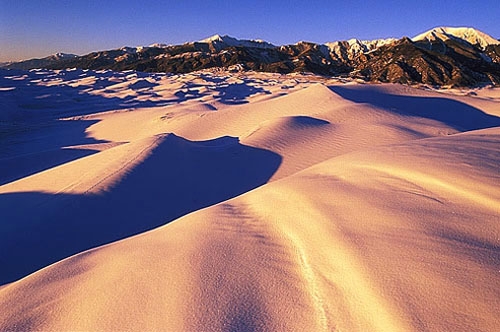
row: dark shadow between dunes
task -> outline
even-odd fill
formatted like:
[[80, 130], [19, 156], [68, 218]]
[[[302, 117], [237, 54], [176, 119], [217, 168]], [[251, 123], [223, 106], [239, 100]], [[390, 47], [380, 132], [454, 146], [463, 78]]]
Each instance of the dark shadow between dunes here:
[[0, 186], [23, 178], [58, 166], [63, 164], [98, 152], [97, 150], [83, 149], [73, 149], [69, 148], [67, 149], [51, 150], [38, 153], [24, 155], [12, 158], [0, 159]]
[[482, 129], [500, 126], [500, 118], [495, 116], [489, 115], [479, 109], [458, 101], [452, 99], [437, 97], [426, 97], [404, 96], [389, 94], [375, 86], [343, 87], [345, 86], [329, 86], [331, 90], [346, 99], [359, 103], [367, 103], [381, 108], [388, 109], [397, 114], [405, 116], [410, 116], [421, 117], [434, 120], [439, 121], [459, 131], [466, 131]]
[[83, 195], [51, 194], [39, 192], [25, 192], [0, 195], [0, 209], [2, 216], [0, 227], [0, 284], [12, 282], [54, 262], [87, 249], [128, 237], [160, 226], [191, 212], [223, 201], [265, 184], [281, 164], [281, 157], [273, 152], [243, 145], [235, 137], [223, 137], [210, 141], [192, 142], [171, 134], [163, 137], [162, 141], [142, 163], [137, 166], [109, 191], [98, 195]]
[[325, 120], [308, 116], [304, 116], [300, 115], [299, 116], [295, 116], [291, 117], [291, 122], [292, 126], [300, 128], [307, 127], [318, 127], [330, 124], [330, 122]]
[[[108, 142], [89, 137], [85, 133], [86, 129], [99, 121], [82, 119], [68, 120], [61, 120], [61, 118], [79, 117], [90, 114], [114, 110], [122, 110], [132, 107], [150, 107], [161, 106], [163, 102], [142, 101], [131, 98], [105, 97], [101, 95], [92, 94], [90, 88], [99, 88], [101, 84], [116, 84], [108, 79], [114, 75], [123, 75], [127, 73], [99, 73], [79, 70], [55, 72], [8, 70], [0, 70], [0, 87], [6, 87], [13, 90], [0, 91], [0, 186], [19, 179], [95, 153], [89, 145]], [[75, 87], [67, 84], [61, 84], [49, 86], [38, 84], [43, 81], [59, 79], [63, 82], [69, 82], [82, 76], [98, 75], [99, 80], [91, 86], [83, 85]], [[149, 88], [156, 85], [143, 79], [137, 81], [132, 88]], [[67, 147], [89, 144], [88, 149], [72, 149]]]
[[249, 103], [248, 102], [247, 98], [255, 94], [261, 93], [270, 94], [270, 92], [260, 87], [256, 87], [245, 82], [246, 83], [233, 83], [226, 86], [219, 86], [216, 90], [220, 93], [213, 98], [218, 99], [221, 103], [232, 105]]
[[[85, 130], [92, 125], [98, 122], [98, 120], [77, 120], [61, 121], [55, 120], [48, 123], [43, 124], [39, 127], [32, 128], [28, 125], [19, 125], [24, 127], [23, 132], [19, 134], [15, 132], [8, 134], [4, 138], [0, 138], [0, 186], [8, 183], [66, 163], [93, 154], [98, 151], [91, 149], [92, 144], [107, 143], [107, 141], [94, 139], [86, 136]], [[90, 148], [71, 148], [71, 146], [88, 145]]]

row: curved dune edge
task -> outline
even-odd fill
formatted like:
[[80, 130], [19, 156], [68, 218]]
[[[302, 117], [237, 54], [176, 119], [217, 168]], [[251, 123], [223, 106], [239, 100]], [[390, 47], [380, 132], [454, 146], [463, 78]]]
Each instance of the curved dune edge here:
[[[301, 330], [419, 330], [427, 328], [442, 330], [459, 329], [493, 330], [500, 305], [498, 285], [498, 223], [500, 192], [496, 186], [488, 183], [492, 170], [483, 165], [484, 156], [495, 152], [500, 141], [500, 132], [496, 129], [479, 135], [453, 136], [352, 154], [332, 159], [289, 178], [262, 187], [242, 196], [183, 217], [171, 224], [141, 235], [83, 253], [53, 265], [1, 290], [0, 297], [6, 319], [2, 329], [78, 330], [111, 330], [124, 325], [128, 329], [245, 330]], [[483, 143], [480, 148], [464, 153], [460, 150], [479, 138]], [[392, 158], [388, 151], [394, 152], [399, 158]], [[466, 159], [469, 167], [459, 166]]]
[[[457, 127], [468, 124], [452, 119], [417, 116], [414, 109], [395, 109], [401, 99], [391, 96], [377, 105], [360, 99], [352, 92], [332, 89], [322, 84], [313, 85], [275, 98], [262, 95], [246, 104], [218, 105], [218, 111], [199, 109], [197, 100], [180, 103], [178, 108], [146, 108], [138, 112], [103, 113], [91, 116], [100, 120], [87, 129], [87, 133], [99, 141], [130, 142], [113, 146], [93, 154], [1, 186], [2, 193], [37, 191], [91, 195], [112, 192], [131, 179], [142, 164], [155, 166], [146, 169], [151, 179], [163, 179], [171, 159], [170, 150], [192, 159], [199, 152], [205, 164], [213, 155], [229, 158], [249, 152], [249, 157], [282, 158], [266, 170], [269, 182], [238, 196], [188, 214], [164, 226], [74, 255], [0, 288], [0, 330], [13, 331], [35, 330], [270, 331], [422, 331], [495, 331], [500, 309], [500, 223], [500, 191], [498, 184], [500, 132], [493, 114], [492, 101], [462, 98], [469, 103], [448, 102], [438, 93], [387, 85], [384, 93], [418, 99], [419, 104], [431, 107], [436, 97], [442, 106], [459, 106], [473, 114], [471, 126], [484, 127], [462, 133]], [[168, 212], [169, 204], [160, 197], [155, 201]], [[371, 86], [351, 89], [374, 94]], [[487, 104], [487, 112], [481, 113], [479, 104]], [[161, 118], [172, 110], [172, 118]], [[87, 168], [90, 173], [77, 172]]]

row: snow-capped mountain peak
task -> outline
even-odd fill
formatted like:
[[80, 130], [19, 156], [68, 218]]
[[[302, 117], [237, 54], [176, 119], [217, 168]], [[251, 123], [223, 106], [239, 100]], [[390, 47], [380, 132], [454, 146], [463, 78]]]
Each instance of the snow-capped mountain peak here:
[[126, 53], [133, 54], [138, 53], [143, 51], [145, 47], [143, 46], [132, 47], [124, 46], [125, 47], [121, 47], [119, 50], [124, 52]]
[[220, 42], [225, 42], [227, 43], [232, 42], [237, 40], [227, 35], [224, 35], [222, 36], [218, 34], [216, 34], [212, 36], [199, 41], [201, 43]]
[[483, 32], [473, 28], [467, 27], [437, 27], [412, 38], [412, 41], [430, 41], [456, 39], [460, 39], [468, 42], [473, 45], [479, 45], [483, 49], [490, 45], [500, 45], [500, 41]]
[[56, 53], [40, 59], [37, 60], [42, 61], [59, 61], [71, 59], [78, 57], [78, 55], [65, 53]]
[[329, 50], [331, 52], [339, 57], [343, 57], [342, 53], [343, 54], [345, 51], [349, 59], [351, 59], [361, 54], [370, 52], [375, 50], [382, 46], [395, 42], [398, 39], [392, 38], [386, 39], [366, 40], [352, 39], [346, 41], [342, 41], [330, 42], [324, 44]]
[[36, 68], [63, 69], [67, 68], [128, 70], [155, 71], [181, 73], [219, 67], [232, 69], [236, 65], [242, 70], [254, 70], [284, 73], [307, 72], [328, 76], [350, 77], [370, 81], [391, 82], [409, 84], [419, 83], [432, 85], [453, 86], [476, 86], [488, 84], [500, 85], [500, 41], [480, 31], [470, 28], [435, 28], [410, 40], [407, 36], [397, 40], [392, 38], [371, 40], [353, 39], [323, 44], [311, 42], [302, 42], [277, 47], [263, 40], [244, 40], [225, 35], [218, 34], [202, 40], [166, 47], [162, 49], [148, 47], [125, 47], [118, 49], [96, 52], [68, 59], [61, 55], [4, 64], [0, 64], [2, 68], [26, 70]]
[[77, 57], [78, 56], [74, 54], [62, 53], [57, 53], [50, 56], [51, 57], [55, 60], [69, 59]]
[[217, 46], [230, 46], [243, 47], [266, 48], [273, 48], [277, 46], [262, 40], [242, 40], [226, 35], [221, 35], [217, 34], [197, 42], [202, 43], [211, 44]]
[[158, 48], [166, 48], [170, 46], [173, 46], [168, 44], [162, 43], [152, 43], [154, 44], [150, 44], [149, 47]]

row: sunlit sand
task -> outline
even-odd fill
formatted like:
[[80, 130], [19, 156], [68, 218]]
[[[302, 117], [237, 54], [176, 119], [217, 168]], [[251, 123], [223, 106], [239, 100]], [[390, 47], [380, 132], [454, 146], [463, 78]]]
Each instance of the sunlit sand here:
[[0, 101], [3, 106], [0, 122], [0, 331], [410, 331], [496, 331], [499, 325], [500, 297], [500, 89], [487, 88], [471, 90], [439, 90], [390, 84], [364, 84], [303, 74], [286, 75], [214, 70], [182, 75], [102, 72], [70, 70], [62, 71], [2, 71]]

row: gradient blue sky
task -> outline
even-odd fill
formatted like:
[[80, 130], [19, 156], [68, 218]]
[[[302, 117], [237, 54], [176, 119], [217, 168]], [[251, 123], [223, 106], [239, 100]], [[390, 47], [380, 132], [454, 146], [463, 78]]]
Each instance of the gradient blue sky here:
[[294, 1], [241, 1], [179, 0], [175, 1], [85, 0], [0, 0], [0, 61], [15, 60], [46, 56], [58, 52], [85, 54], [92, 51], [159, 43], [175, 44], [202, 39], [217, 33], [226, 34], [243, 39], [263, 39], [276, 44], [288, 44], [303, 40], [321, 43], [352, 38], [370, 39], [407, 36], [411, 37], [437, 26], [471, 26], [500, 39], [500, 0], [472, 1], [427, 1], [392, 1], [386, 0], [372, 1]]

